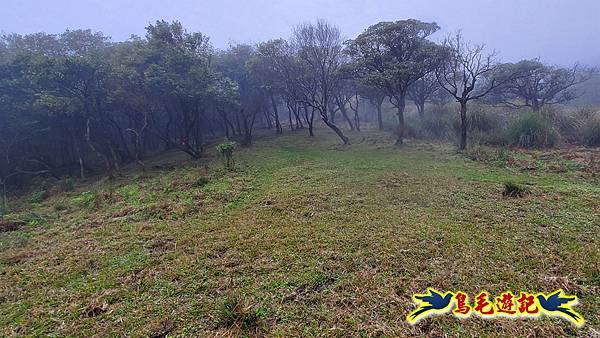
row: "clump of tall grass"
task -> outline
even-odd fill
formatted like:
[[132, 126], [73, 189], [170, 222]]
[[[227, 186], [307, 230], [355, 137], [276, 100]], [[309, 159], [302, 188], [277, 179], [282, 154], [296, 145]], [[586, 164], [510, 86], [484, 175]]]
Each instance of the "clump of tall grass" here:
[[582, 140], [585, 145], [590, 146], [600, 146], [600, 112], [592, 115], [589, 118], [586, 122], [583, 128], [582, 134], [583, 138]]
[[528, 188], [518, 183], [511, 181], [507, 181], [504, 183], [504, 187], [503, 196], [508, 197], [519, 198], [524, 196], [529, 192]]
[[507, 144], [513, 146], [525, 148], [549, 148], [555, 146], [558, 142], [560, 137], [558, 133], [555, 129], [550, 119], [538, 113], [531, 112], [523, 115], [512, 121], [508, 126], [505, 132], [505, 139]]

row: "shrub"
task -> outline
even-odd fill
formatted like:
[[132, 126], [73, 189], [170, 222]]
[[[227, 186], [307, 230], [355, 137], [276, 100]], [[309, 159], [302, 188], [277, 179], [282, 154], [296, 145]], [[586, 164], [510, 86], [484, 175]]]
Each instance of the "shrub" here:
[[37, 191], [31, 194], [30, 201], [30, 203], [40, 203], [45, 200], [48, 196], [49, 195], [47, 190], [39, 190], [41, 191]]
[[[131, 185], [127, 185], [121, 187], [117, 189], [117, 194], [125, 200], [130, 200], [138, 196], [139, 194], [139, 189], [135, 186]], [[112, 197], [112, 193], [109, 189], [109, 193]]]
[[508, 181], [504, 183], [504, 187], [503, 196], [510, 197], [515, 197], [513, 198], [522, 197], [528, 193], [528, 188], [524, 186], [512, 181]]
[[58, 182], [58, 187], [62, 192], [66, 192], [74, 190], [75, 184], [74, 180], [72, 178], [68, 177], [63, 179]]
[[469, 147], [464, 153], [466, 157], [474, 161], [485, 162], [491, 161], [493, 156], [491, 151], [487, 148], [478, 145], [474, 145], [476, 146]]
[[525, 148], [546, 148], [551, 147], [557, 144], [559, 139], [559, 135], [553, 127], [549, 119], [537, 113], [528, 113], [511, 122], [506, 130], [506, 140], [510, 145]]
[[590, 146], [600, 146], [600, 118], [591, 118], [586, 124], [583, 131], [583, 141], [585, 145]]
[[216, 148], [222, 156], [224, 160], [224, 164], [227, 169], [232, 170], [234, 169], [235, 165], [235, 163], [233, 157], [233, 153], [238, 143], [231, 141], [228, 140], [216, 146]]
[[406, 121], [407, 130], [406, 132], [408, 137], [416, 138], [439, 139], [450, 139], [453, 135], [452, 122], [454, 117], [454, 113], [447, 113], [445, 109], [441, 111], [432, 112], [426, 111], [425, 116], [412, 115], [408, 115]]
[[78, 206], [82, 207], [91, 208], [95, 208], [99, 207], [101, 201], [101, 197], [99, 193], [97, 192], [87, 191], [82, 193], [78, 196], [74, 198], [73, 199], [73, 203]]
[[196, 188], [201, 188], [205, 186], [205, 185], [209, 183], [209, 179], [207, 177], [203, 176], [201, 176], [191, 185]]
[[570, 143], [576, 143], [581, 141], [582, 127], [587, 119], [585, 113], [580, 112], [572, 113], [560, 111], [556, 112], [551, 110], [547, 110], [542, 113], [550, 118], [554, 127], [563, 140]]
[[54, 204], [53, 209], [56, 211], [63, 211], [68, 209], [68, 207], [63, 201], [59, 201]]
[[507, 162], [511, 161], [512, 157], [509, 151], [503, 148], [497, 149], [487, 147], [478, 145], [476, 145], [467, 149], [464, 154], [468, 158], [475, 161], [484, 162], [490, 163], [499, 166], [506, 166]]
[[33, 227], [40, 226], [45, 224], [45, 220], [43, 216], [34, 212], [29, 212], [23, 217], [23, 221], [29, 226]]
[[468, 130], [475, 132], [488, 132], [496, 128], [499, 124], [497, 115], [490, 113], [480, 109], [467, 114], [467, 120]]

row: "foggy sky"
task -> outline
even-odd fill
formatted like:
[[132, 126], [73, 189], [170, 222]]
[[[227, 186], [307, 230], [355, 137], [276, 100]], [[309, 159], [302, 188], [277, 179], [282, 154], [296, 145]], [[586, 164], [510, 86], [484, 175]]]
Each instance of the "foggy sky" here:
[[440, 39], [447, 33], [461, 29], [468, 40], [479, 43], [484, 43], [491, 49], [495, 49], [503, 61], [514, 61], [525, 58], [541, 57], [549, 63], [567, 65], [577, 62], [592, 65], [600, 65], [600, 0], [459, 0], [453, 1], [433, 0], [204, 0], [2, 0], [0, 7], [0, 30], [4, 33], [28, 33], [39, 32], [58, 33], [68, 29], [88, 28], [103, 32], [117, 41], [126, 40], [132, 34], [144, 36], [144, 26], [158, 19], [181, 21], [186, 28], [209, 35], [213, 44], [218, 48], [225, 48], [231, 42], [257, 42], [280, 37], [289, 38], [292, 26], [302, 22], [323, 18], [338, 25], [347, 38], [353, 38], [369, 26], [380, 21], [392, 21], [410, 18], [436, 22], [444, 29], [434, 37]]

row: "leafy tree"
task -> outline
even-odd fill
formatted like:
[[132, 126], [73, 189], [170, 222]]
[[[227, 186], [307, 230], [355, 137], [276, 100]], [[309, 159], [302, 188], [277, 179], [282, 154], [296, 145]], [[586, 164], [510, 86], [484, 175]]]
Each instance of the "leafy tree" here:
[[150, 93], [155, 99], [160, 109], [166, 112], [166, 116], [152, 115], [155, 119], [153, 125], [155, 134], [160, 138], [170, 147], [175, 147], [187, 153], [193, 158], [200, 158], [204, 152], [203, 141], [203, 124], [207, 123], [206, 113], [209, 89], [214, 80], [213, 72], [210, 66], [212, 50], [207, 37], [199, 33], [191, 33], [186, 31], [179, 22], [168, 23], [164, 21], [157, 21], [156, 24], [147, 26], [147, 34], [148, 48], [146, 54], [146, 61], [142, 64], [144, 76], [144, 82]]
[[530, 107], [535, 113], [547, 105], [562, 104], [571, 101], [577, 97], [574, 87], [577, 85], [590, 79], [596, 70], [583, 68], [576, 65], [570, 68], [563, 68], [547, 65], [536, 59], [533, 60], [524, 60], [514, 64], [507, 64], [503, 65], [502, 70], [508, 78], [513, 74], [518, 73], [520, 76], [514, 76], [495, 92], [496, 100], [514, 107]]
[[370, 27], [356, 38], [348, 43], [347, 53], [353, 57], [355, 65], [361, 75], [361, 81], [365, 84], [378, 88], [384, 92], [389, 99], [391, 104], [396, 107], [399, 122], [397, 133], [397, 144], [403, 143], [405, 129], [404, 114], [408, 90], [414, 83], [435, 69], [446, 56], [445, 49], [426, 39], [440, 28], [434, 23], [427, 23], [416, 20], [404, 20], [393, 22], [381, 22]]
[[260, 76], [267, 76], [254, 68], [256, 72], [251, 71], [252, 64], [256, 57], [255, 49], [249, 45], [242, 44], [232, 46], [226, 51], [220, 54], [217, 63], [217, 70], [224, 76], [232, 80], [237, 84], [239, 96], [239, 100], [237, 108], [234, 112], [233, 117], [234, 121], [227, 121], [232, 126], [235, 124], [238, 134], [244, 134], [242, 143], [247, 144], [251, 144], [252, 132], [256, 118], [261, 111], [268, 111], [268, 106], [267, 99], [272, 89], [261, 86], [266, 80]]
[[[247, 66], [251, 74], [259, 83], [258, 85], [264, 90], [270, 101], [275, 121], [276, 132], [279, 134], [283, 133], [282, 125], [280, 120], [278, 107], [281, 99], [285, 96], [285, 76], [281, 67], [283, 48], [281, 40], [274, 40], [259, 44], [253, 58], [249, 60]], [[291, 115], [292, 111], [288, 110], [290, 127], [293, 131], [292, 119]]]
[[295, 28], [292, 43], [300, 61], [304, 75], [297, 79], [302, 96], [300, 99], [305, 106], [305, 113], [308, 106], [319, 113], [323, 122], [338, 135], [344, 144], [348, 144], [349, 140], [339, 128], [330, 120], [329, 113], [333, 98], [336, 82], [336, 74], [342, 63], [342, 40], [340, 30], [336, 27], [319, 19], [315, 24], [303, 24]]

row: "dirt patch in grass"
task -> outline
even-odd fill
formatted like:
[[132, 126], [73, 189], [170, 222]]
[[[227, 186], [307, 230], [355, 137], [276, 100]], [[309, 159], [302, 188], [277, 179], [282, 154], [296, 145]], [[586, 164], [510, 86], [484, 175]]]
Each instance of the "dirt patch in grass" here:
[[26, 225], [25, 222], [21, 221], [5, 220], [0, 220], [0, 233], [5, 232], [9, 232], [16, 231], [21, 229]]

